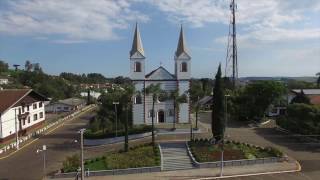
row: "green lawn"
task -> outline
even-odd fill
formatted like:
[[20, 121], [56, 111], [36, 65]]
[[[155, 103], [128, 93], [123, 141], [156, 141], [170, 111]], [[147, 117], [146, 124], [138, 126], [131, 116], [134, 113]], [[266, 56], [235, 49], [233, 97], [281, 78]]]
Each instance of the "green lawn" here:
[[[279, 157], [283, 156], [282, 152], [276, 149], [269, 147], [270, 148], [265, 148], [257, 147], [242, 143], [237, 142], [233, 142], [227, 141], [224, 146], [224, 159], [227, 160], [251, 159], [261, 158], [274, 157]], [[210, 162], [219, 161], [221, 158], [221, 148], [217, 145], [211, 145], [208, 140], [204, 140], [198, 141], [197, 140], [188, 143], [192, 153], [195, 158], [198, 162]]]
[[85, 166], [85, 168], [89, 168], [90, 170], [121, 169], [131, 168], [144, 167], [159, 166], [160, 164], [160, 153], [158, 147], [154, 149], [150, 144], [146, 144], [146, 145], [139, 146], [132, 148], [127, 152], [119, 152], [107, 153], [105, 156], [86, 161]]

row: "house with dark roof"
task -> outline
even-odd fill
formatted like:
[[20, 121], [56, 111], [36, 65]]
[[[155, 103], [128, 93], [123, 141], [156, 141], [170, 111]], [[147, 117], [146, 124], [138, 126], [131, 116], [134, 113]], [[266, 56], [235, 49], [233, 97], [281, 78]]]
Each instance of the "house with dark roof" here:
[[320, 89], [293, 89], [289, 92], [288, 97], [288, 103], [291, 103], [292, 99], [300, 93], [302, 92], [310, 99], [310, 103], [316, 105], [320, 105]]
[[20, 135], [25, 135], [32, 129], [42, 124], [45, 120], [44, 101], [48, 100], [47, 98], [31, 89], [15, 89], [11, 90], [0, 90], [0, 141], [2, 142], [10, 139], [15, 136], [16, 132]]
[[[190, 86], [191, 66], [191, 58], [190, 53], [187, 48], [182, 26], [181, 25], [177, 48], [173, 57], [174, 73], [170, 73], [166, 68], [161, 65], [157, 68], [149, 73], [145, 72], [146, 57], [137, 23], [134, 32], [133, 42], [131, 50], [129, 54], [130, 58], [130, 77], [135, 87], [136, 93], [133, 98], [132, 115], [133, 113], [133, 124], [151, 124], [153, 114], [155, 123], [170, 123], [174, 122], [181, 123], [190, 123], [190, 111], [188, 91]], [[183, 96], [187, 97], [187, 102], [179, 104], [178, 110], [177, 112], [174, 106], [174, 101], [171, 99], [161, 100], [159, 99], [155, 104], [155, 109], [154, 113], [152, 112], [152, 95], [147, 95], [144, 90], [152, 84], [160, 84], [162, 90], [166, 91], [168, 93], [178, 90], [179, 96]]]

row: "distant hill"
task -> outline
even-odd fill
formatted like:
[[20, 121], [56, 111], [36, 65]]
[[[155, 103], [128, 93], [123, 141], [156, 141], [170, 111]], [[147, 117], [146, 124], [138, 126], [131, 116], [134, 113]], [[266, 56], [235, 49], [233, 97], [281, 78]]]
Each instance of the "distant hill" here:
[[298, 77], [288, 77], [282, 76], [284, 77], [244, 77], [238, 78], [242, 81], [249, 81], [266, 80], [279, 80], [283, 81], [294, 80], [300, 81], [311, 82], [313, 83], [316, 82], [317, 78], [315, 77], [308, 76]]

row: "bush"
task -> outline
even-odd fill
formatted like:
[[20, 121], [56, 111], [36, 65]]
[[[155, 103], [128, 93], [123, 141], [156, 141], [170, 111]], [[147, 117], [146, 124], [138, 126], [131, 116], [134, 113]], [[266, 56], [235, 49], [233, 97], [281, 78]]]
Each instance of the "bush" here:
[[63, 172], [72, 172], [77, 171], [78, 167], [80, 167], [80, 159], [78, 154], [74, 154], [73, 156], [68, 156], [64, 162], [63, 163]]

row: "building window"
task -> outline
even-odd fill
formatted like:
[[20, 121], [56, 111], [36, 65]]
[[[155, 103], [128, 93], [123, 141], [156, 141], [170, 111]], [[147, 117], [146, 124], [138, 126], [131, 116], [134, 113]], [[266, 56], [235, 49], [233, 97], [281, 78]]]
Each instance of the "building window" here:
[[57, 107], [58, 110], [62, 109], [60, 108], [62, 107]]
[[37, 109], [37, 103], [34, 103], [33, 105], [33, 109]]
[[25, 119], [23, 119], [22, 124], [23, 122], [23, 127], [25, 124]]
[[43, 103], [41, 102], [39, 102], [39, 107], [40, 109], [43, 105]]
[[30, 116], [28, 116], [28, 123], [30, 123]]
[[141, 63], [139, 62], [135, 62], [135, 72], [141, 72]]
[[184, 61], [181, 65], [181, 72], [187, 72], [187, 63], [185, 62]]
[[35, 122], [38, 118], [38, 115], [36, 114], [33, 115], [33, 119]]
[[149, 118], [152, 117], [153, 111], [151, 110], [149, 110], [148, 116]]
[[174, 116], [174, 110], [173, 109], [169, 109], [168, 114], [169, 118], [170, 117]]
[[69, 108], [68, 107], [64, 107], [64, 110], [69, 110]]
[[22, 113], [26, 112], [25, 111], [25, 107], [23, 105], [22, 107]]
[[27, 107], [27, 111], [29, 111], [29, 105], [25, 106]]
[[134, 100], [134, 103], [137, 104], [142, 104], [142, 98], [140, 94], [136, 96]]
[[39, 117], [42, 118], [43, 118], [43, 112], [40, 112]]

